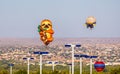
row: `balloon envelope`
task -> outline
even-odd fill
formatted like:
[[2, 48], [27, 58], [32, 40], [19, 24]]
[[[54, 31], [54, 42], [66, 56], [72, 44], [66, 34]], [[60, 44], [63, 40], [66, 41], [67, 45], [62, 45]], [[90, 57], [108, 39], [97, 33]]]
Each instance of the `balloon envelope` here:
[[94, 24], [96, 22], [96, 18], [92, 16], [90, 16], [86, 19], [86, 23], [89, 24]]
[[88, 28], [92, 29], [92, 27], [93, 29], [96, 24], [96, 18], [94, 16], [90, 16], [86, 18], [85, 26]]
[[40, 25], [38, 27], [38, 31], [40, 35], [40, 39], [42, 40], [45, 45], [47, 45], [51, 42], [53, 41], [53, 36], [52, 35], [54, 34], [54, 30], [52, 28], [52, 22], [50, 20], [46, 19], [42, 20]]
[[97, 72], [100, 72], [104, 70], [105, 66], [104, 62], [100, 61], [96, 61], [94, 65], [94, 69], [95, 68]]

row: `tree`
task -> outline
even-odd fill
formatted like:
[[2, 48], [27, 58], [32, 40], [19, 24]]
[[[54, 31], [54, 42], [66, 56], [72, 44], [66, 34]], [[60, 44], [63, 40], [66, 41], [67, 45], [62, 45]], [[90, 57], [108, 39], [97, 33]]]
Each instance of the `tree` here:
[[27, 74], [27, 71], [25, 70], [20, 70], [15, 73], [16, 74]]

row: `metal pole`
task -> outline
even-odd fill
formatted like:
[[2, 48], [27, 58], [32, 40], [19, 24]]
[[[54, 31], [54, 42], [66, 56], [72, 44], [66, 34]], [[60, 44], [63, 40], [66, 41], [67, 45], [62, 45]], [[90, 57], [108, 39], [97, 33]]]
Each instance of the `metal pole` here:
[[[92, 74], [92, 57], [90, 59], [90, 74]], [[92, 56], [92, 50], [91, 48], [90, 51], [90, 56]]]
[[10, 74], [12, 74], [12, 66], [10, 66]]
[[40, 74], [42, 74], [42, 55], [40, 53]]
[[92, 58], [90, 58], [90, 74], [92, 74]]
[[82, 57], [80, 57], [80, 74], [82, 74]]
[[28, 64], [28, 68], [27, 72], [28, 72], [27, 74], [29, 74], [29, 66], [29, 62], [30, 58], [27, 58]]
[[75, 45], [71, 45], [72, 49], [72, 74], [74, 74], [74, 49]]
[[69, 65], [69, 74], [71, 74], [71, 65]]
[[52, 62], [52, 67], [54, 73], [54, 63], [56, 62]]

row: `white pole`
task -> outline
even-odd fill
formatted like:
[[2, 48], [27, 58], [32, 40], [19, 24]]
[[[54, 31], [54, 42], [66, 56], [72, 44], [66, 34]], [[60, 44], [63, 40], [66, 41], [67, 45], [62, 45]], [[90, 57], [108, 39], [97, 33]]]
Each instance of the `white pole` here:
[[42, 55], [40, 55], [40, 74], [42, 74]]
[[27, 58], [28, 64], [28, 71], [27, 69], [28, 74], [29, 74], [29, 62], [30, 58]]
[[80, 74], [82, 74], [82, 57], [80, 57]]
[[52, 62], [52, 67], [54, 73], [54, 63], [56, 62]]
[[90, 74], [92, 74], [92, 58], [90, 58]]
[[71, 74], [71, 65], [69, 65], [69, 74]]
[[12, 74], [12, 66], [10, 66], [10, 74]]
[[74, 49], [75, 45], [71, 45], [72, 49], [72, 74], [74, 74]]

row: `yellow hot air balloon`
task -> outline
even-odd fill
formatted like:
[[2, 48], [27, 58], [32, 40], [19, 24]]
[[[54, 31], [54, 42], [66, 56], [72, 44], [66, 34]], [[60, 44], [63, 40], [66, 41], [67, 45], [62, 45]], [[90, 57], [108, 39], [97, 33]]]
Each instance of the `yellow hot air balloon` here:
[[53, 36], [54, 32], [52, 28], [52, 22], [50, 20], [46, 19], [42, 20], [40, 25], [38, 26], [38, 30], [40, 35], [40, 39], [44, 42], [45, 45], [47, 45], [51, 42], [53, 41]]
[[86, 19], [86, 23], [85, 24], [87, 28], [92, 28], [90, 29], [94, 28], [95, 24], [96, 26], [96, 18], [94, 16], [90, 16]]

